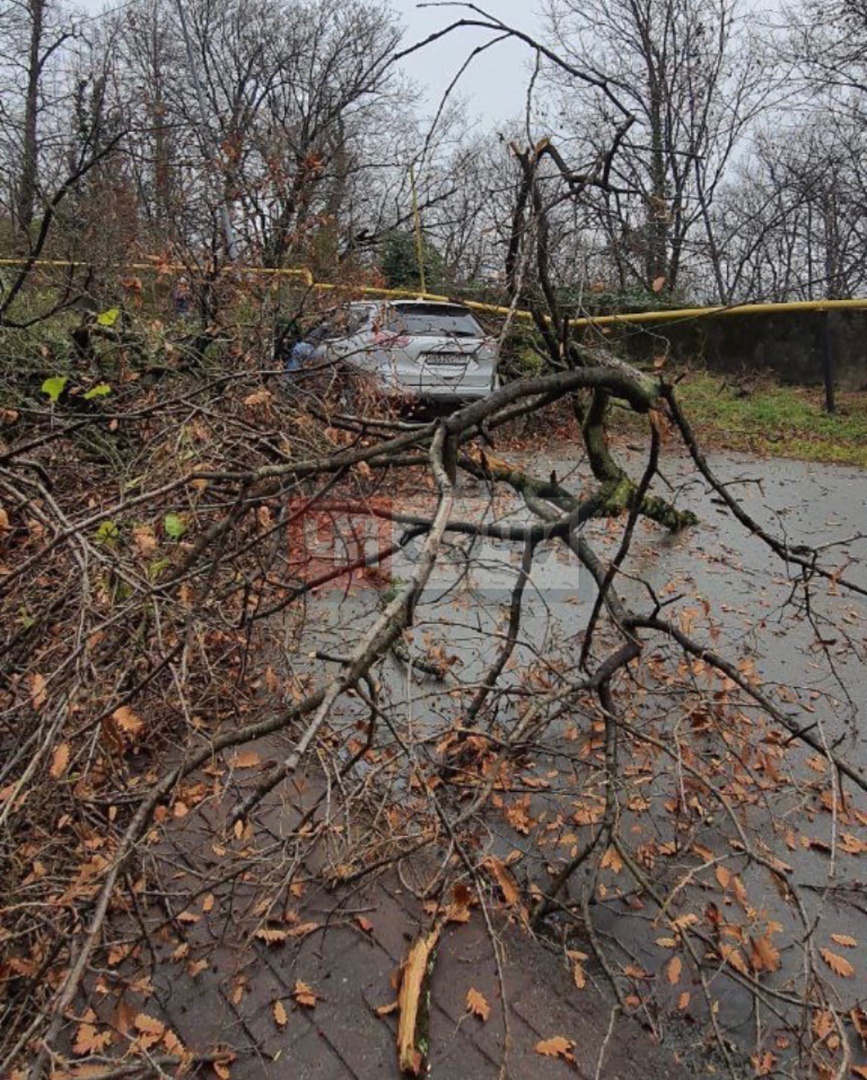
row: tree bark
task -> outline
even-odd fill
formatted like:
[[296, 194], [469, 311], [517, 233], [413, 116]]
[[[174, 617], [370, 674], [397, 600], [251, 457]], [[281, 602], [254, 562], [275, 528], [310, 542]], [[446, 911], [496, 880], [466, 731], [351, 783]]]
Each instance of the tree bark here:
[[41, 49], [44, 30], [45, 0], [29, 0], [30, 26], [24, 122], [22, 142], [22, 157], [17, 204], [17, 216], [25, 249], [29, 249], [29, 234], [35, 214], [36, 190], [38, 163], [38, 136], [39, 88], [42, 65]]

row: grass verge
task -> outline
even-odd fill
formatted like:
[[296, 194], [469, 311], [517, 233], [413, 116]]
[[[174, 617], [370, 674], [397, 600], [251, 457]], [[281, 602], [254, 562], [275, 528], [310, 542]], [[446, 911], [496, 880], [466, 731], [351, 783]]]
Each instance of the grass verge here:
[[867, 393], [837, 393], [837, 411], [829, 416], [824, 409], [823, 390], [781, 386], [762, 382], [744, 385], [702, 372], [691, 372], [678, 384], [679, 395], [688, 416], [705, 443], [722, 448], [807, 460], [867, 466]]

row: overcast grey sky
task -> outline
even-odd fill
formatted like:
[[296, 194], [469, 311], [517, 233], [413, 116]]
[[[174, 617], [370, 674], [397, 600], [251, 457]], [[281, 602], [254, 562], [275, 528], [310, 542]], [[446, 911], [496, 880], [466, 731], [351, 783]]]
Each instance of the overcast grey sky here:
[[[478, 116], [488, 121], [516, 116], [522, 112], [528, 76], [529, 49], [515, 42], [504, 42], [478, 57], [464, 76], [457, 91], [467, 102], [470, 117]], [[405, 61], [404, 70], [422, 89], [427, 88], [426, 103], [430, 111], [435, 110], [443, 92], [473, 48], [487, 40], [488, 34], [465, 28], [420, 51]], [[390, 0], [390, 5], [405, 28], [405, 44], [413, 44], [468, 13], [458, 5], [419, 8], [417, 0]], [[538, 0], [481, 0], [479, 6], [501, 20], [529, 32], [538, 32], [542, 23], [537, 13]], [[77, 0], [76, 7], [92, 15], [124, 4], [124, 0]]]
[[[479, 115], [487, 120], [513, 117], [523, 112], [531, 55], [526, 46], [513, 40], [498, 44], [474, 59], [456, 91], [465, 99], [471, 116]], [[486, 41], [490, 35], [486, 31], [464, 28], [416, 53], [405, 62], [404, 68], [414, 81], [428, 88], [428, 102], [435, 109], [443, 92], [473, 49]], [[421, 40], [428, 35], [462, 17], [473, 16], [458, 5], [420, 8], [415, 0], [391, 0], [391, 5], [406, 28], [405, 41], [409, 44]], [[537, 35], [542, 27], [535, 0], [480, 0], [479, 6], [507, 24]]]

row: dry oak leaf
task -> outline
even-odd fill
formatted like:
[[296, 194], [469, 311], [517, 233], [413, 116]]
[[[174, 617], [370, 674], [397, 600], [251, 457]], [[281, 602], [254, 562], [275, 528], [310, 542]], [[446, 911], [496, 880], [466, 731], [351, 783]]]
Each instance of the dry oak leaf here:
[[851, 1071], [852, 1075], [867, 1080], [867, 1066], [860, 1066], [856, 1065], [851, 1067]]
[[136, 1041], [143, 1049], [147, 1049], [159, 1042], [165, 1035], [166, 1027], [161, 1021], [144, 1013], [139, 1013], [134, 1020], [134, 1027], [139, 1033]]
[[670, 921], [671, 927], [680, 931], [698, 923], [700, 920], [697, 914], [690, 912], [677, 917]]
[[822, 958], [836, 975], [846, 978], [854, 977], [855, 970], [852, 964], [843, 957], [823, 948], [819, 951]]
[[236, 1060], [237, 1056], [232, 1050], [223, 1047], [218, 1049], [217, 1055], [212, 1059], [212, 1068], [219, 1064], [224, 1067], [228, 1076], [228, 1067]]
[[45, 703], [47, 697], [46, 682], [44, 676], [39, 673], [34, 673], [30, 681], [30, 692], [31, 702], [34, 710], [39, 711]]
[[504, 815], [511, 826], [518, 832], [527, 836], [533, 823], [529, 815], [530, 797], [526, 796], [510, 804], [504, 808]]
[[555, 1036], [549, 1039], [537, 1042], [535, 1046], [535, 1050], [539, 1055], [557, 1058], [558, 1057], [562, 1058], [568, 1062], [574, 1063], [574, 1057], [571, 1051], [575, 1045], [573, 1041], [561, 1036]]
[[272, 1007], [272, 1011], [276, 1025], [281, 1028], [285, 1027], [288, 1022], [288, 1015], [284, 1006], [280, 1000], [274, 1000]]
[[138, 1013], [134, 1019], [134, 1026], [140, 1032], [147, 1034], [158, 1034], [161, 1039], [164, 1034], [166, 1029], [164, 1024], [156, 1018], [144, 1013]]
[[300, 980], [297, 980], [293, 989], [292, 994], [297, 1004], [302, 1007], [313, 1008], [320, 996], [307, 984]]
[[121, 706], [111, 714], [111, 718], [117, 731], [121, 734], [134, 739], [139, 735], [145, 724], [138, 715], [131, 709], [127, 706]]
[[261, 389], [250, 394], [243, 401], [245, 406], [269, 405], [273, 399], [273, 396], [271, 392], [265, 389]]
[[113, 1035], [111, 1030], [99, 1032], [94, 1022], [98, 1018], [92, 1010], [88, 1009], [85, 1015], [85, 1020], [78, 1026], [73, 1047], [73, 1053], [81, 1056], [99, 1053], [108, 1047], [112, 1043]]
[[633, 964], [627, 964], [623, 970], [623, 974], [628, 977], [638, 979], [645, 979], [649, 977], [649, 973], [641, 966]]
[[295, 939], [305, 937], [312, 933], [321, 926], [318, 922], [310, 922], [300, 923], [292, 927], [288, 932], [288, 937]]
[[839, 840], [839, 846], [842, 851], [852, 855], [859, 855], [867, 851], [867, 843], [850, 833], [843, 833]]
[[812, 1030], [817, 1039], [824, 1041], [836, 1027], [832, 1014], [826, 1010], [815, 1011], [812, 1020]]
[[254, 751], [239, 751], [230, 758], [228, 764], [235, 769], [245, 769], [257, 767], [261, 764], [261, 759], [259, 754]]
[[747, 965], [742, 954], [738, 948], [722, 942], [719, 947], [720, 957], [727, 963], [742, 974], [747, 975], [748, 973]]
[[168, 1029], [165, 1034], [163, 1040], [163, 1044], [169, 1053], [175, 1054], [184, 1059], [190, 1056], [189, 1052], [186, 1048], [181, 1040], [173, 1030]]
[[283, 928], [276, 928], [262, 927], [254, 932], [254, 938], [264, 942], [269, 945], [274, 945], [283, 944], [290, 937], [290, 931]]
[[781, 964], [779, 952], [772, 943], [768, 934], [758, 938], [751, 938], [751, 947], [750, 958], [752, 966], [756, 972], [763, 971], [774, 972], [780, 968]]
[[732, 875], [731, 883], [732, 887], [732, 891], [735, 899], [742, 907], [746, 909], [747, 903], [747, 892], [739, 875]]
[[482, 993], [472, 987], [467, 991], [466, 1002], [467, 1010], [480, 1018], [483, 1022], [488, 1020], [490, 1013], [490, 1007]]
[[845, 947], [852, 948], [857, 947], [858, 943], [857, 939], [848, 935], [840, 934], [831, 934], [831, 940], [837, 944]]
[[492, 856], [484, 860], [483, 864], [495, 879], [502, 892], [506, 905], [515, 905], [520, 897], [520, 890], [514, 877], [501, 860]]
[[70, 746], [68, 742], [64, 742], [55, 749], [52, 759], [52, 763], [49, 771], [52, 779], [59, 780], [65, 773], [69, 763], [70, 757]]

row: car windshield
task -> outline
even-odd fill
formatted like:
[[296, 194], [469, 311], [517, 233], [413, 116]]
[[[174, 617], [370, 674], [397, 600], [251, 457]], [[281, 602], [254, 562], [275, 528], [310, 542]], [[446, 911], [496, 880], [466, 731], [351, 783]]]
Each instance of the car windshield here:
[[439, 304], [406, 304], [394, 309], [389, 328], [413, 336], [442, 336], [483, 337], [484, 333], [480, 325], [466, 308], [458, 306], [447, 306]]

